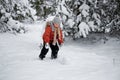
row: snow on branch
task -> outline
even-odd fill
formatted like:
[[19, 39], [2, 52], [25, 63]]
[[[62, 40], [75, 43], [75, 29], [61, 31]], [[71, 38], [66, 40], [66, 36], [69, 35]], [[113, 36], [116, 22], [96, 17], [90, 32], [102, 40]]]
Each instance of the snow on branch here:
[[87, 37], [88, 34], [90, 30], [89, 26], [84, 22], [81, 22], [79, 26], [79, 32], [80, 36]]

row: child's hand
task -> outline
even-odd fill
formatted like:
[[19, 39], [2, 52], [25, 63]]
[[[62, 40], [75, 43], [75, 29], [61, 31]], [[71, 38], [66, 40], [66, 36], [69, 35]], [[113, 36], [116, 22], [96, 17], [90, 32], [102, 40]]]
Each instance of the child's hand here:
[[46, 50], [47, 49], [49, 48], [49, 44], [47, 42], [45, 45]]

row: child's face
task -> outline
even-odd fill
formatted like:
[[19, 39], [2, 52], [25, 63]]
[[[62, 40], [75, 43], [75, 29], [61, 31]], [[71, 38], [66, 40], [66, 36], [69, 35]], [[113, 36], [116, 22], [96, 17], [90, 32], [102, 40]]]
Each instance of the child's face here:
[[60, 26], [58, 25], [60, 24], [54, 23], [54, 27], [56, 27], [56, 28]]

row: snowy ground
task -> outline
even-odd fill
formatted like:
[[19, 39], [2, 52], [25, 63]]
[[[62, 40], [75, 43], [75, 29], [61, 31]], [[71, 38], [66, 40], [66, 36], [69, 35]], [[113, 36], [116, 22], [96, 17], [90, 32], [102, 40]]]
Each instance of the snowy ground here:
[[38, 56], [40, 52], [40, 50], [39, 45], [41, 40], [41, 36], [40, 36], [42, 31], [41, 24], [44, 24], [42, 23], [38, 23], [31, 25], [27, 25], [29, 32], [25, 34], [14, 35], [8, 33], [0, 34], [0, 80], [120, 80], [120, 42], [115, 40], [116, 39], [111, 39], [105, 44], [100, 43], [92, 44], [82, 43], [78, 41], [74, 42], [70, 40], [66, 42], [62, 48], [60, 50], [59, 54], [59, 58], [56, 60], [51, 60], [50, 57], [50, 50], [44, 61], [39, 60]]

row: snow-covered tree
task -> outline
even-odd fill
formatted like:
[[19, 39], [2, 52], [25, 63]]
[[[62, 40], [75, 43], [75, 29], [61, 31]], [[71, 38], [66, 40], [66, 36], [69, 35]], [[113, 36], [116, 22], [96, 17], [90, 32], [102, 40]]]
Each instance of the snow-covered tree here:
[[55, 14], [56, 1], [54, 0], [30, 0], [30, 4], [31, 3], [33, 8], [36, 10], [36, 14], [39, 20], [40, 19], [46, 19], [48, 16], [49, 15]]
[[[111, 21], [117, 18], [119, 18], [120, 14], [119, 16], [118, 10], [119, 12], [118, 7], [120, 10], [119, 5], [120, 5], [118, 0], [74, 0], [76, 1], [70, 0], [65, 0], [65, 4], [67, 5], [67, 9], [68, 7], [72, 12], [72, 16], [75, 16], [73, 17], [72, 18], [72, 19], [74, 23], [74, 25], [70, 26], [69, 25], [69, 29], [71, 29], [71, 33], [72, 33], [74, 38], [79, 38], [80, 36], [87, 37], [87, 36], [89, 33], [90, 32], [106, 32], [106, 30], [108, 30], [110, 28], [112, 31], [113, 29], [109, 27], [107, 26], [108, 24], [111, 25], [108, 23], [111, 23]], [[89, 27], [87, 28], [82, 26], [80, 27], [81, 23], [82, 25], [83, 23], [87, 25]], [[82, 31], [81, 28], [81, 27], [82, 27]], [[87, 29], [89, 30], [86, 30]]]
[[[61, 18], [63, 26], [63, 30], [65, 31], [66, 35], [72, 35], [73, 38], [87, 37], [87, 34], [88, 36], [90, 32], [112, 32], [119, 31], [119, 27], [120, 23], [119, 24], [120, 18], [120, 12], [119, 14], [120, 8], [120, 4], [119, 0], [4, 0], [0, 1], [0, 31], [12, 30], [12, 29], [12, 27], [8, 27], [12, 24], [9, 24], [11, 19], [12, 22], [13, 20], [15, 24], [19, 24], [19, 22], [31, 22], [37, 18], [34, 15], [36, 14], [38, 20], [46, 19], [47, 17], [52, 15], [53, 16], [57, 14], [59, 14]], [[19, 32], [18, 27], [17, 29], [13, 29], [14, 30], [18, 30], [17, 32]]]
[[[91, 6], [89, 6], [87, 2], [89, 1], [87, 0], [78, 0], [74, 1], [70, 0], [66, 0], [66, 3], [64, 4], [68, 5], [69, 8], [72, 12], [72, 17], [73, 25], [71, 26], [70, 27], [71, 30], [72, 28], [71, 32], [74, 38], [79, 38], [80, 36], [87, 37], [87, 35], [88, 35], [90, 31], [94, 31], [97, 27], [98, 26], [100, 25], [100, 19], [99, 15], [96, 14], [98, 13], [95, 13], [91, 12], [93, 13], [90, 12], [91, 8]], [[97, 22], [96, 26], [95, 23], [95, 22]], [[71, 19], [70, 17], [69, 19]]]
[[35, 11], [30, 7], [29, 2], [28, 0], [23, 1], [25, 0], [1, 0], [0, 3], [0, 32], [9, 31], [14, 31], [20, 33], [22, 29], [23, 30], [24, 30], [25, 33], [25, 30], [21, 22], [33, 22], [35, 20], [34, 13], [35, 15]]

